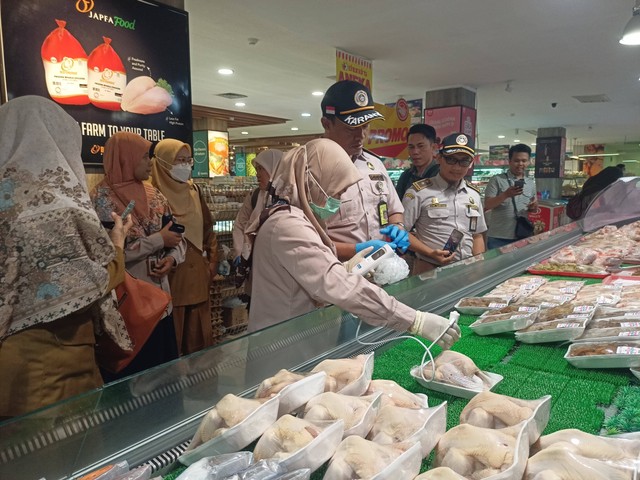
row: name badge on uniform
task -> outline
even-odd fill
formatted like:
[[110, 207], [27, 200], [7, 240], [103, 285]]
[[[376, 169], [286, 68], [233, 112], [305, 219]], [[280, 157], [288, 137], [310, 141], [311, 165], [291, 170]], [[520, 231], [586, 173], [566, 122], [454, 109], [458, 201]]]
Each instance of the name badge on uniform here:
[[384, 176], [381, 174], [369, 174], [369, 178], [373, 181], [376, 181], [380, 182], [384, 180]]
[[378, 210], [380, 222], [380, 226], [383, 227], [387, 225], [388, 225], [389, 221], [388, 214], [388, 206], [386, 202], [384, 201], [380, 201], [378, 205]]
[[470, 217], [469, 220], [469, 230], [471, 233], [476, 232], [477, 229], [478, 217]]

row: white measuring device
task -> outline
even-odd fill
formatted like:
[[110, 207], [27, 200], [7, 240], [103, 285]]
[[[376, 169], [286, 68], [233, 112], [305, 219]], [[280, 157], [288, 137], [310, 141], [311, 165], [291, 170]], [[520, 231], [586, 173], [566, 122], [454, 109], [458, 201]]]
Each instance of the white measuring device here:
[[362, 260], [352, 268], [351, 272], [359, 274], [364, 275], [374, 268], [384, 259], [389, 257], [394, 254], [393, 250], [387, 243], [384, 246], [375, 251], [371, 254]]

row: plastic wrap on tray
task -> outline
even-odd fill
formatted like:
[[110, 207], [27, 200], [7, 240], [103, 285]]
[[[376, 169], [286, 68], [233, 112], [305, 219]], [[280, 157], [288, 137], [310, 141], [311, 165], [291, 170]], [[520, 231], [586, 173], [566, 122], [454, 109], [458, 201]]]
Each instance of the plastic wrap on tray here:
[[358, 396], [363, 394], [367, 389], [370, 382], [374, 366], [374, 355], [372, 354], [360, 355], [354, 358], [330, 359], [324, 360], [314, 367], [310, 373], [315, 373], [323, 371], [327, 374], [325, 386], [325, 391], [334, 391], [347, 395]]
[[508, 332], [511, 332], [525, 328], [532, 324], [535, 320], [537, 312], [524, 313], [514, 312], [494, 315], [480, 316], [475, 322], [470, 325], [471, 330], [480, 335], [489, 335]]
[[252, 452], [238, 452], [208, 457], [204, 457], [193, 463], [183, 472], [178, 476], [176, 480], [193, 480], [205, 478], [225, 478], [235, 474], [245, 469], [251, 464], [253, 457]]
[[595, 310], [595, 306], [591, 304], [579, 305], [572, 303], [541, 310], [538, 315], [535, 323], [539, 323], [565, 319], [569, 321], [576, 319], [580, 319], [591, 318]]
[[593, 320], [596, 321], [613, 318], [628, 319], [631, 321], [635, 321], [637, 318], [640, 322], [640, 308], [633, 308], [635, 307], [627, 308], [599, 306], [596, 310], [593, 316]]
[[623, 326], [604, 328], [591, 328], [591, 326], [584, 331], [583, 335], [575, 340], [573, 341], [598, 340], [619, 340], [640, 338], [640, 322], [624, 322], [633, 324], [630, 326]]
[[558, 295], [561, 294], [575, 294], [579, 292], [585, 284], [585, 281], [563, 280], [557, 280], [548, 282], [540, 287], [537, 291], [537, 293], [544, 294]]
[[564, 357], [572, 365], [579, 368], [617, 368], [640, 367], [640, 341], [627, 340], [611, 341], [597, 341], [574, 343], [570, 345], [568, 350]]
[[376, 392], [371, 395], [364, 397], [357, 397], [339, 394], [334, 392], [325, 392], [313, 398], [306, 404], [304, 414], [304, 419], [312, 421], [333, 421], [341, 419], [344, 423], [344, 436], [355, 435], [365, 437], [369, 432], [375, 420], [381, 401], [382, 392]]
[[465, 297], [459, 300], [455, 306], [455, 307], [459, 312], [464, 314], [479, 315], [489, 310], [497, 310], [506, 306], [513, 300], [513, 297], [499, 297], [488, 296], [484, 297]]
[[383, 379], [370, 380], [371, 381], [365, 394], [367, 395], [379, 392], [383, 393], [381, 400], [381, 408], [388, 405], [393, 405], [404, 408], [417, 409], [428, 408], [428, 397], [424, 394], [417, 394], [409, 391], [398, 385], [395, 381]]
[[572, 301], [575, 297], [575, 294], [567, 294], [553, 295], [535, 292], [533, 294], [514, 303], [532, 304], [536, 304], [542, 309], [550, 308], [565, 304]]

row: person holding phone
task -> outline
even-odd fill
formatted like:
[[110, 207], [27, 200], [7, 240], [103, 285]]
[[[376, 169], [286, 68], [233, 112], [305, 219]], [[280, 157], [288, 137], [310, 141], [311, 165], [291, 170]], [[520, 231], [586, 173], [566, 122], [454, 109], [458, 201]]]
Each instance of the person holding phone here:
[[[492, 249], [507, 245], [516, 241], [515, 231], [516, 225], [516, 209], [519, 213], [537, 211], [538, 207], [535, 181], [531, 178], [526, 178], [526, 169], [530, 164], [531, 148], [524, 144], [515, 144], [509, 150], [509, 169], [503, 174], [499, 174], [491, 177], [485, 190], [484, 211], [491, 211], [491, 216], [488, 228], [488, 235], [487, 248]], [[514, 211], [514, 201], [516, 206]]]
[[[127, 271], [136, 278], [147, 281], [171, 294], [168, 273], [185, 259], [186, 242], [182, 234], [172, 231], [173, 222], [169, 221], [163, 226], [162, 221], [163, 215], [171, 215], [169, 203], [163, 194], [149, 183], [145, 182], [151, 174], [150, 142], [139, 135], [129, 132], [118, 132], [109, 138], [104, 147], [104, 163], [105, 177], [90, 193], [99, 218], [105, 218], [108, 212], [122, 213], [131, 200], [136, 201], [131, 216], [134, 223], [127, 236], [124, 251]], [[172, 315], [173, 305], [169, 303], [165, 317], [160, 321], [140, 352], [127, 367], [115, 375], [103, 370], [103, 379], [110, 381], [139, 372], [178, 357], [176, 336]]]
[[414, 182], [406, 192], [403, 199], [405, 221], [410, 231], [410, 249], [416, 253], [416, 260], [412, 271], [414, 275], [472, 256], [485, 252], [483, 233], [486, 229], [480, 194], [464, 177], [473, 161], [475, 153], [473, 139], [462, 133], [455, 133], [443, 139], [442, 146], [437, 158], [440, 169], [437, 176]]
[[173, 320], [176, 333], [178, 351], [180, 355], [192, 353], [213, 345], [213, 332], [209, 296], [211, 281], [217, 271], [217, 240], [213, 228], [213, 220], [209, 209], [199, 189], [191, 179], [191, 172], [193, 165], [190, 146], [182, 141], [167, 138], [159, 142], [154, 149], [151, 183], [167, 198], [172, 214], [173, 227], [180, 226], [186, 241], [186, 259], [169, 273], [173, 307]]

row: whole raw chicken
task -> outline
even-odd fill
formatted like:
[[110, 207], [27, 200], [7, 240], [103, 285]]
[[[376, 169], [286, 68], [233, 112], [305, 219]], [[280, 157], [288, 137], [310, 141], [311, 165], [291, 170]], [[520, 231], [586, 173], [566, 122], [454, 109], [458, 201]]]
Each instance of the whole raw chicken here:
[[516, 444], [516, 438], [521, 429], [522, 425], [497, 430], [478, 427], [467, 424], [461, 424], [446, 432], [440, 439], [436, 448], [436, 454], [435, 465], [449, 467], [457, 473], [470, 479], [477, 480], [502, 472], [511, 466], [514, 460]]
[[536, 452], [546, 449], [564, 449], [578, 454], [585, 457], [609, 462], [610, 463], [627, 464], [633, 461], [640, 460], [640, 440], [635, 440], [616, 438], [610, 438], [602, 437], [586, 433], [577, 429], [564, 429], [551, 434], [540, 437], [539, 441], [532, 447], [532, 451]]
[[355, 358], [332, 359], [325, 360], [321, 362], [312, 369], [311, 373], [322, 371], [326, 372], [327, 376], [325, 384], [325, 391], [337, 392], [343, 389], [344, 387], [358, 379], [362, 374], [365, 363], [368, 357], [367, 355], [359, 355]]
[[426, 409], [410, 409], [399, 407], [392, 405], [388, 405], [381, 408], [377, 416], [374, 424], [367, 438], [379, 444], [387, 444], [398, 443], [408, 439], [412, 435], [421, 428], [431, 413]]
[[326, 392], [312, 398], [305, 406], [304, 418], [308, 420], [334, 420], [343, 419], [345, 431], [361, 421], [370, 405], [373, 398], [366, 399], [361, 397], [355, 397], [332, 392]]
[[321, 429], [307, 420], [294, 417], [287, 414], [278, 419], [272, 426], [267, 429], [257, 443], [253, 453], [255, 461], [272, 458], [283, 459], [288, 457], [308, 444], [319, 435]]
[[460, 423], [467, 423], [475, 426], [487, 428], [502, 428], [514, 425], [531, 418], [535, 409], [539, 404], [540, 400], [528, 401], [510, 397], [486, 391], [480, 393], [472, 398], [460, 414]]
[[[449, 350], [446, 350], [435, 358], [435, 380], [440, 382], [476, 390], [488, 390], [491, 385], [491, 380], [485, 373], [480, 370], [470, 358], [460, 353]], [[425, 378], [429, 379], [432, 373], [430, 364], [426, 364], [423, 369]]]
[[303, 375], [291, 372], [285, 369], [281, 369], [275, 376], [263, 380], [257, 390], [255, 397], [258, 398], [270, 398], [274, 396], [287, 386], [306, 377]]
[[380, 379], [371, 381], [365, 395], [372, 394], [376, 392], [381, 392], [384, 394], [381, 398], [381, 406], [392, 405], [405, 408], [411, 408], [415, 409], [424, 408], [428, 406], [426, 397], [420, 397], [398, 385], [395, 381]]
[[465, 478], [447, 467], [438, 467], [421, 474], [413, 480], [466, 480]]
[[528, 459], [524, 477], [524, 480], [632, 480], [634, 476], [633, 469], [626, 469], [608, 464], [604, 462], [582, 456], [571, 451], [560, 448], [548, 448], [539, 452]]
[[221, 399], [212, 410], [207, 413], [201, 422], [188, 448], [190, 450], [222, 434], [230, 428], [238, 424], [264, 403], [264, 399], [255, 400], [239, 397], [232, 394], [228, 394]]
[[328, 467], [324, 480], [335, 480], [368, 479], [380, 472], [396, 458], [412, 446], [407, 443], [382, 446], [354, 435], [343, 440], [338, 447]]

